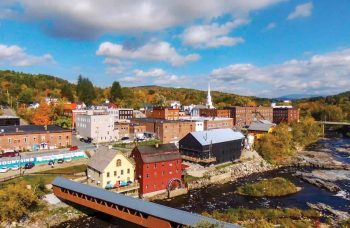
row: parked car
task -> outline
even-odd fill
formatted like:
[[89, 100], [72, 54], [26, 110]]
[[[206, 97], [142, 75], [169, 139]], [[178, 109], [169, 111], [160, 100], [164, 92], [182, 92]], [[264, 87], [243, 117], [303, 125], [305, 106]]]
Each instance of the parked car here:
[[25, 164], [24, 168], [26, 169], [30, 169], [34, 167], [36, 165], [32, 162], [29, 162]]
[[131, 138], [127, 137], [123, 137], [120, 139], [124, 141], [125, 140], [129, 140]]
[[9, 169], [7, 167], [3, 167], [1, 168], [0, 169], [0, 173], [4, 173], [8, 172]]
[[83, 138], [78, 139], [82, 142], [84, 142], [86, 140]]
[[3, 157], [14, 157], [19, 156], [19, 153], [17, 152], [7, 152], [0, 154], [0, 158]]
[[88, 139], [84, 139], [84, 142], [86, 143], [90, 143], [94, 140], [92, 138], [88, 137], [86, 138]]
[[72, 148], [71, 146], [69, 150], [72, 151], [78, 150], [78, 146], [72, 146]]
[[60, 164], [64, 163], [64, 159], [59, 159], [58, 158], [57, 163]]
[[50, 164], [50, 166], [55, 164], [55, 161], [54, 160], [50, 160], [48, 163], [49, 166]]
[[69, 158], [64, 161], [66, 162], [71, 162], [72, 160], [72, 158]]

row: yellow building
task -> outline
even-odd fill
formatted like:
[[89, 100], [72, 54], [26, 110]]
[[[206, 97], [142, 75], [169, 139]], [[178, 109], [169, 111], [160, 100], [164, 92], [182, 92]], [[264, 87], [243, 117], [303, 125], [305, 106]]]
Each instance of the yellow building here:
[[256, 121], [251, 123], [248, 129], [248, 133], [254, 135], [256, 139], [258, 139], [262, 138], [265, 134], [270, 133], [271, 133], [276, 125], [268, 121], [262, 120], [258, 121]]
[[135, 193], [135, 190], [138, 190], [138, 183], [135, 183], [135, 165], [133, 160], [125, 155], [121, 152], [117, 150], [106, 147], [101, 146], [97, 151], [90, 159], [87, 165], [87, 170], [88, 184], [90, 185], [97, 186], [103, 188], [112, 189], [117, 192], [129, 194], [130, 193]]

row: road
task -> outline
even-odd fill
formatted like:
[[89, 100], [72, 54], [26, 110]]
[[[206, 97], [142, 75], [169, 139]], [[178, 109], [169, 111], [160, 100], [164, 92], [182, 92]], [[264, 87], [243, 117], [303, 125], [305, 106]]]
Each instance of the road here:
[[[5, 108], [4, 110], [3, 108], [4, 116], [17, 116], [16, 112], [12, 109], [10, 108]], [[20, 125], [28, 125], [28, 122], [25, 120], [21, 118], [20, 119]]]

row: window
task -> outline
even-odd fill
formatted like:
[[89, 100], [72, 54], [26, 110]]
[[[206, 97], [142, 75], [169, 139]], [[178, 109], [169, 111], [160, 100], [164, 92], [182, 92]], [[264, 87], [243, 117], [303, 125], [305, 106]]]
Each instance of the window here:
[[107, 177], [111, 176], [110, 175], [109, 171], [108, 173], [107, 171]]
[[118, 167], [121, 166], [121, 159], [118, 159], [116, 162], [116, 166]]
[[129, 175], [130, 173], [130, 169], [128, 167], [127, 172]]
[[8, 143], [11, 143], [12, 141], [12, 139], [10, 138], [8, 138]]
[[157, 164], [155, 162], [154, 167], [155, 168], [157, 168]]
[[110, 181], [107, 181], [107, 185], [111, 184], [110, 183]]
[[147, 178], [149, 178], [149, 174], [147, 172], [146, 177]]
[[172, 171], [169, 171], [169, 174], [172, 174]]
[[124, 174], [124, 170], [122, 168], [121, 173], [122, 176]]
[[149, 164], [148, 165], [147, 163], [146, 168], [149, 168]]
[[25, 137], [24, 140], [25, 143], [27, 143], [27, 137]]
[[117, 176], [117, 171], [114, 171], [114, 176]]
[[148, 185], [146, 185], [145, 188], [148, 189]]
[[59, 140], [61, 140], [61, 138], [63, 137], [59, 136]]
[[162, 173], [163, 177], [165, 173], [163, 170]]

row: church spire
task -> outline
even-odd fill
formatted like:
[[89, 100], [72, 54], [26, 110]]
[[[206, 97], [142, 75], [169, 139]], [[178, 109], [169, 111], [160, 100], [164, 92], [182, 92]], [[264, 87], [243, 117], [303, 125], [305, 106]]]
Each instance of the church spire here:
[[207, 100], [206, 104], [207, 108], [212, 109], [214, 109], [214, 105], [213, 107], [210, 91], [210, 83], [208, 83], [208, 89]]

